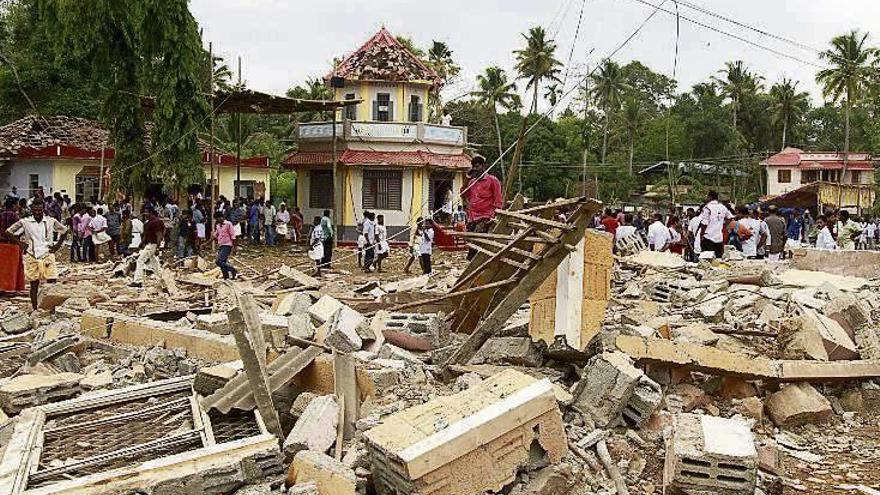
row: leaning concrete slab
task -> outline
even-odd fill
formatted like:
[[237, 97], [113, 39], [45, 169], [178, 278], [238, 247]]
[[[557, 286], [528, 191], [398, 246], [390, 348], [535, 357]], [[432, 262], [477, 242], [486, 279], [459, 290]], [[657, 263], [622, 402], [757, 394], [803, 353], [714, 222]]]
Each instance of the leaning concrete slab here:
[[833, 251], [814, 249], [797, 249], [793, 251], [792, 264], [796, 269], [818, 271], [839, 275], [866, 278], [871, 279], [880, 277], [880, 251], [862, 250], [837, 250]]
[[333, 395], [326, 395], [311, 400], [284, 441], [283, 448], [285, 455], [292, 459], [299, 451], [308, 450], [326, 453], [334, 443], [336, 439], [339, 416], [339, 405]]
[[333, 458], [321, 452], [309, 451], [302, 451], [296, 455], [288, 473], [287, 484], [293, 486], [301, 483], [314, 482], [320, 495], [356, 495], [357, 478], [352, 470]]
[[810, 423], [814, 424], [823, 422], [830, 418], [832, 414], [831, 403], [808, 383], [795, 383], [787, 386], [770, 396], [766, 402], [766, 407], [770, 417], [777, 426], [795, 426]]
[[9, 414], [15, 414], [27, 408], [74, 397], [81, 392], [79, 384], [83, 377], [82, 375], [73, 373], [60, 373], [51, 375], [20, 375], [0, 385], [0, 409]]
[[621, 352], [609, 352], [592, 357], [584, 369], [584, 375], [575, 390], [572, 407], [591, 417], [601, 429], [606, 427], [618, 419], [632, 396], [640, 379], [645, 375], [642, 371], [634, 367], [632, 360], [625, 354]]
[[752, 495], [755, 489], [756, 479], [757, 452], [754, 443], [754, 438], [749, 426], [745, 421], [692, 414], [679, 414], [674, 417], [672, 434], [667, 440], [664, 473], [664, 493], [711, 493], [715, 495]]
[[384, 423], [365, 433], [376, 487], [380, 495], [423, 493], [435, 495], [477, 495], [489, 490], [499, 490], [515, 478], [518, 468], [538, 455], [552, 463], [558, 462], [567, 452], [567, 442], [551, 382], [544, 380], [539, 381], [515, 370], [506, 370], [456, 395], [441, 397], [424, 404], [401, 411], [385, 419]]

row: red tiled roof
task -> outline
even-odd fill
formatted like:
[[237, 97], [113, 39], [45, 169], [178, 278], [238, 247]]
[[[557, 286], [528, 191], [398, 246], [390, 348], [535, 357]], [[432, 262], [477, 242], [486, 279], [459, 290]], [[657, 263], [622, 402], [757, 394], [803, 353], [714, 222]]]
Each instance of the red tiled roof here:
[[337, 76], [352, 80], [405, 81], [427, 81], [438, 86], [441, 82], [436, 72], [427, 66], [417, 57], [405, 47], [383, 26], [378, 32], [353, 53], [348, 56], [332, 71], [325, 76], [328, 81], [331, 76]]
[[[109, 133], [100, 122], [89, 119], [59, 115], [44, 117], [39, 117], [31, 115], [0, 127], [0, 157], [14, 157], [22, 159], [45, 159], [60, 158], [78, 160], [100, 160], [102, 156], [107, 160], [112, 160], [116, 157]], [[235, 166], [235, 157], [215, 147], [215, 163], [221, 166]], [[242, 167], [259, 168], [268, 167], [268, 158], [258, 157], [242, 158]], [[204, 163], [208, 163], [209, 142], [199, 138], [198, 145]], [[151, 146], [151, 133], [154, 125], [147, 122], [144, 141], [148, 150]]]
[[[348, 165], [417, 167], [428, 166], [441, 168], [466, 170], [470, 168], [470, 158], [463, 153], [452, 155], [440, 154], [421, 151], [392, 152], [359, 150], [344, 150], [338, 157], [339, 164]], [[294, 152], [283, 161], [283, 165], [290, 168], [300, 166], [328, 165], [332, 163], [332, 152]]]
[[[842, 169], [844, 154], [836, 152], [805, 152], [800, 149], [789, 147], [765, 160], [760, 164], [770, 167], [795, 167], [808, 170], [829, 170]], [[854, 153], [850, 152], [847, 168], [853, 170], [874, 170], [874, 161], [868, 153]]]

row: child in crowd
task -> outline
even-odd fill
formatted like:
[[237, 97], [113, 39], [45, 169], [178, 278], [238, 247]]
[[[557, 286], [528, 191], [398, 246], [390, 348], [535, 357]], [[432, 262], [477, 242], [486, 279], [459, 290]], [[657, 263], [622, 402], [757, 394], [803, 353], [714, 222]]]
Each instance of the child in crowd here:
[[357, 229], [358, 234], [357, 243], [357, 263], [359, 267], [363, 267], [363, 256], [364, 250], [366, 246], [366, 238], [363, 231], [363, 224], [358, 222]]
[[321, 217], [319, 216], [314, 217], [309, 243], [310, 247], [308, 254], [309, 258], [316, 262], [316, 275], [320, 276], [322, 265], [322, 261], [324, 257], [324, 231], [321, 225]]
[[376, 263], [377, 273], [382, 273], [382, 261], [389, 256], [390, 249], [387, 238], [387, 230], [384, 224], [384, 215], [376, 215], [375, 239], [376, 237]]
[[419, 250], [421, 266], [424, 274], [432, 274], [431, 258], [433, 246], [434, 235], [433, 222], [430, 218], [426, 218], [423, 222], [419, 239]]

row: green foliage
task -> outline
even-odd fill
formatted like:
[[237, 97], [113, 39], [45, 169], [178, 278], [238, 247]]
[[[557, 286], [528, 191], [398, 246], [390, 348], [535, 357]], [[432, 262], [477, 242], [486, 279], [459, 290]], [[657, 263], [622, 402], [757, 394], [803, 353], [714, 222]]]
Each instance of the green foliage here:
[[516, 69], [520, 78], [527, 80], [526, 89], [531, 88], [533, 92], [533, 99], [530, 112], [536, 114], [539, 89], [543, 81], [547, 80], [560, 82], [558, 75], [561, 69], [561, 62], [554, 57], [557, 46], [554, 40], [548, 38], [547, 34], [543, 27], [537, 26], [529, 29], [528, 34], [522, 35], [526, 42], [526, 47], [514, 51], [517, 60]]

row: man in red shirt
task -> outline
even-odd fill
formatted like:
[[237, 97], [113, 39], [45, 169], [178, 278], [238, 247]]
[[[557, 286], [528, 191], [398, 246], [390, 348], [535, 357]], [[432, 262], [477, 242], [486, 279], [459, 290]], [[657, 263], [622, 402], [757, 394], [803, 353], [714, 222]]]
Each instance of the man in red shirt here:
[[[476, 154], [472, 159], [472, 167], [469, 173], [469, 180], [460, 192], [462, 199], [466, 202], [467, 214], [467, 230], [471, 232], [486, 233], [490, 231], [491, 223], [494, 219], [496, 209], [501, 208], [504, 202], [501, 183], [496, 177], [486, 172], [487, 166], [485, 158]], [[476, 250], [469, 250], [467, 257], [468, 261], [476, 254]]]
[[613, 213], [610, 208], [605, 210], [604, 214], [600, 222], [603, 226], [606, 232], [615, 235], [619, 224]]

